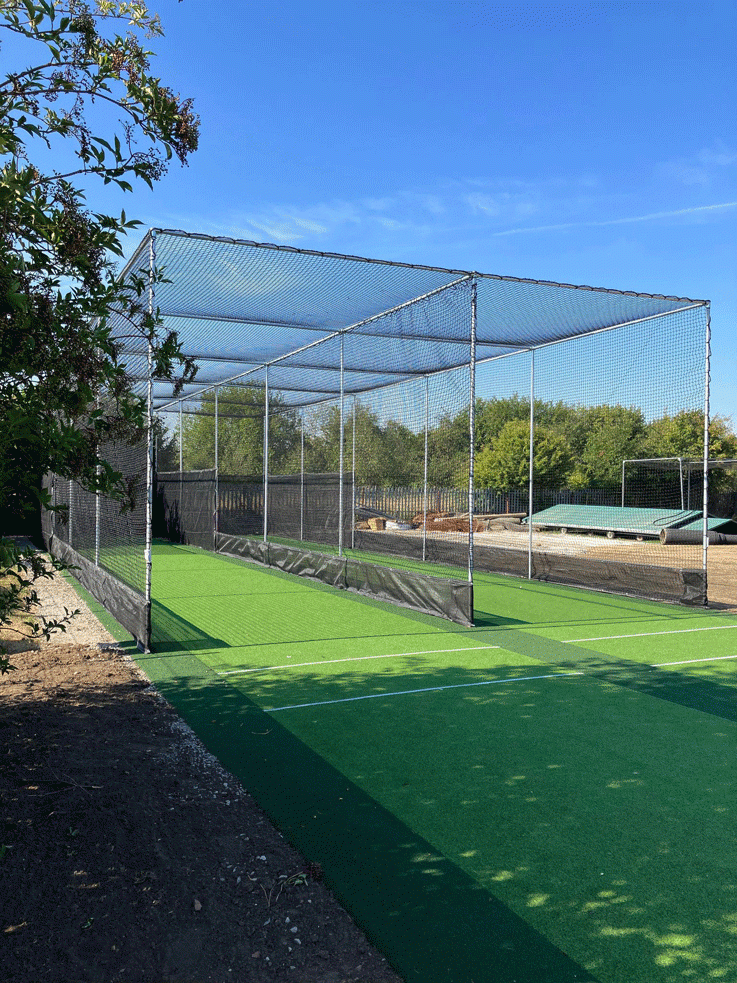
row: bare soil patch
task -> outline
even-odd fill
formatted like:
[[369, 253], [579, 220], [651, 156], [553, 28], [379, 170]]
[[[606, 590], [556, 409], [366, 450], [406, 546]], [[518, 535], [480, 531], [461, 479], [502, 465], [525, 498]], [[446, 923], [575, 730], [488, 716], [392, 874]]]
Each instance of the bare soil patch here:
[[[110, 637], [86, 611], [83, 641], [68, 642], [63, 635], [35, 650], [14, 653], [16, 670], [0, 679], [0, 933], [0, 966], [7, 981], [182, 983], [293, 980], [303, 983], [402, 983], [322, 882], [322, 870], [297, 853], [281, 836], [239, 783], [221, 768], [136, 666], [117, 646], [99, 648], [95, 640]], [[45, 604], [54, 604], [51, 592], [69, 587], [58, 578], [44, 589]]]

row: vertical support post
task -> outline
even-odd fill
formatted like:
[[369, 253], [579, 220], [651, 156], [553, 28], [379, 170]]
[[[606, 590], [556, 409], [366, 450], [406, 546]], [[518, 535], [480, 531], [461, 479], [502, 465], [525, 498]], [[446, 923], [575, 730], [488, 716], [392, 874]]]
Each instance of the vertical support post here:
[[68, 544], [73, 547], [73, 495], [74, 485], [73, 481], [69, 478], [68, 487]]
[[528, 580], [532, 579], [533, 530], [532, 526], [534, 481], [534, 426], [535, 422], [534, 411], [535, 389], [534, 373], [535, 365], [535, 350], [531, 348], [530, 389], [530, 428], [529, 443], [529, 469], [528, 522], [529, 528], [528, 551]]
[[429, 376], [425, 376], [425, 407], [424, 430], [424, 466], [423, 489], [423, 524], [422, 557], [424, 563], [427, 558], [427, 526], [428, 504], [428, 452], [429, 430]]
[[621, 505], [624, 509], [625, 501], [625, 466], [627, 462], [626, 460], [623, 460], [622, 465], [622, 470], [621, 493]]
[[180, 397], [179, 402], [179, 490], [177, 507], [178, 511], [179, 529], [180, 541], [184, 543], [184, 536], [185, 532], [183, 522], [183, 423], [182, 400]]
[[[95, 492], [95, 533], [94, 562], [95, 566], [99, 568], [100, 552], [100, 513], [101, 507], [99, 486]], [[99, 462], [95, 470], [98, 483], [102, 472], [102, 467]], [[98, 394], [95, 401], [95, 406], [99, 409], [100, 402]], [[99, 458], [100, 446], [96, 443], [96, 453]]]
[[[95, 497], [95, 543], [94, 560], [95, 566], [99, 567], [100, 555], [100, 515], [101, 511], [100, 494], [99, 490], [96, 490]], [[101, 465], [97, 464], [96, 471], [99, 480], [101, 472]]]
[[305, 451], [304, 414], [304, 406], [301, 412], [301, 471], [300, 494], [300, 541], [304, 542], [304, 522], [305, 500], [305, 473], [304, 469]]
[[268, 527], [268, 501], [269, 481], [268, 477], [269, 463], [269, 396], [268, 365], [265, 366], [265, 382], [264, 421], [263, 444], [263, 484], [264, 489], [263, 498], [263, 542], [267, 543]]
[[680, 488], [681, 508], [682, 512], [685, 508], [684, 484], [683, 467], [683, 460], [680, 456], [678, 459], [679, 466]]
[[214, 529], [215, 537], [214, 548], [217, 544], [217, 534], [219, 530], [219, 387], [215, 386], [215, 417], [214, 440], [215, 490], [214, 515]]
[[344, 513], [344, 468], [343, 464], [344, 450], [344, 334], [340, 335], [340, 406], [339, 419], [340, 423], [339, 446], [339, 505], [338, 528], [338, 556], [343, 557], [343, 535]]
[[703, 480], [703, 532], [702, 563], [705, 587], [704, 606], [708, 606], [708, 511], [710, 436], [709, 430], [710, 418], [710, 357], [711, 321], [710, 304], [706, 304], [705, 345], [705, 369], [704, 416]]
[[[146, 638], [141, 640], [145, 651], [149, 651], [151, 636], [151, 592], [152, 570], [152, 528], [153, 506], [154, 456], [153, 403], [153, 350], [151, 333], [149, 333], [147, 359], [147, 422], [146, 501], [145, 568]], [[155, 233], [151, 230], [149, 242], [149, 287], [148, 298], [149, 332], [153, 332], [154, 298], [155, 243]]]
[[470, 337], [470, 368], [469, 391], [469, 476], [468, 501], [469, 523], [468, 556], [468, 581], [473, 586], [474, 556], [474, 476], [475, 454], [475, 392], [477, 317], [477, 283], [475, 277], [471, 284], [471, 314]]
[[356, 421], [357, 417], [356, 410], [356, 397], [354, 394], [353, 403], [352, 426], [352, 498], [351, 521], [351, 549], [355, 549], [356, 503]]

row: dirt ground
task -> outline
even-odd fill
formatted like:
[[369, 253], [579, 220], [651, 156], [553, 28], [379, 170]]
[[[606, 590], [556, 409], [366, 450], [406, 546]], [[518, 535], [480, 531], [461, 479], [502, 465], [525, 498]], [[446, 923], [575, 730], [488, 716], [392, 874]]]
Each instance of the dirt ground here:
[[[0, 976], [9, 983], [113, 983], [216, 983], [296, 980], [300, 983], [402, 983], [323, 884], [321, 869], [301, 856], [280, 836], [244, 789], [217, 762], [88, 611], [82, 611], [73, 630], [38, 649], [13, 654], [16, 670], [0, 678], [0, 905]], [[64, 604], [70, 588], [58, 578], [42, 587], [42, 611]]]

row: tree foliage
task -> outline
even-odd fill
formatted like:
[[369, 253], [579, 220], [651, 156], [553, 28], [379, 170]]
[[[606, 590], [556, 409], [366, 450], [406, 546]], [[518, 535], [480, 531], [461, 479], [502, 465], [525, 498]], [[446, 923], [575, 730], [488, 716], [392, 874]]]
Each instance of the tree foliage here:
[[92, 6], [77, 0], [0, 0], [0, 40], [12, 48], [12, 62], [23, 61], [0, 80], [0, 443], [0, 508], [26, 509], [38, 504], [37, 475], [48, 470], [124, 500], [130, 493], [121, 476], [100, 456], [99, 448], [110, 440], [134, 442], [146, 431], [146, 411], [110, 326], [112, 312], [150, 347], [156, 375], [181, 381], [192, 378], [195, 367], [183, 357], [175, 334], [162, 332], [159, 316], [148, 305], [149, 271], [145, 269], [123, 284], [117, 270], [125, 234], [137, 225], [122, 212], [119, 217], [90, 210], [85, 197], [96, 182], [129, 192], [138, 180], [150, 186], [163, 176], [172, 157], [184, 163], [197, 146], [199, 124], [190, 100], [180, 98], [152, 74], [145, 39], [162, 34], [159, 19], [140, 1], [99, 0]]
[[[475, 477], [479, 486], [493, 487], [501, 491], [523, 487], [529, 482], [530, 442], [530, 421], [512, 419], [504, 425], [495, 440], [482, 449], [476, 458]], [[536, 482], [546, 487], [560, 487], [571, 469], [571, 454], [569, 446], [563, 435], [546, 426], [538, 426], [534, 432], [534, 459], [533, 474]]]
[[[357, 403], [354, 415], [353, 406], [345, 410], [344, 417], [344, 472], [350, 472], [353, 468], [354, 422], [355, 418], [356, 478], [361, 484], [386, 486], [397, 485], [412, 485], [422, 480], [424, 456], [424, 436], [418, 436], [398, 421], [390, 420], [382, 425], [376, 413], [364, 405]], [[317, 473], [338, 472], [340, 460], [340, 410], [336, 405], [319, 412], [306, 440], [305, 469]]]
[[621, 481], [622, 460], [640, 455], [644, 442], [646, 431], [644, 416], [639, 409], [604, 404], [592, 407], [578, 408], [571, 413], [564, 426], [564, 430], [575, 465], [568, 477], [567, 483], [573, 488], [614, 487]]
[[[357, 480], [362, 484], [387, 486], [418, 484], [424, 479], [424, 434], [416, 434], [398, 421], [389, 420], [382, 425], [376, 413], [358, 402], [354, 411], [351, 405], [344, 412], [343, 465], [345, 473], [353, 469], [354, 418]], [[252, 475], [262, 473], [263, 451], [264, 389], [233, 387], [220, 387], [218, 399], [218, 467], [223, 474]], [[302, 413], [285, 405], [279, 396], [271, 393], [269, 412], [269, 470], [271, 474], [298, 473], [302, 465]], [[304, 426], [304, 468], [307, 473], [335, 473], [340, 468], [340, 409], [333, 405], [306, 414]], [[214, 391], [201, 395], [197, 411], [183, 416], [184, 469], [213, 468], [215, 456], [215, 406]]]
[[[678, 457], [698, 459], [703, 455], [704, 437], [704, 412], [700, 410], [682, 411], [674, 415], [666, 414], [649, 425], [647, 435], [647, 447], [652, 457]], [[724, 416], [716, 415], [710, 419], [709, 436], [709, 457], [722, 458], [737, 458], [737, 437], [731, 427], [731, 421]]]
[[[584, 406], [535, 400], [535, 480], [539, 487], [580, 489], [620, 487], [623, 459], [688, 456], [699, 460], [703, 453], [703, 411], [685, 411], [647, 423], [640, 408], [606, 404]], [[477, 400], [475, 485], [502, 491], [526, 487], [529, 479], [529, 400], [516, 395], [505, 399]], [[382, 421], [369, 407], [358, 402], [355, 413], [356, 443], [356, 476], [359, 484], [388, 487], [421, 485], [424, 478], [424, 432], [414, 432], [397, 420]], [[220, 390], [219, 459], [223, 473], [261, 474], [263, 451], [263, 390], [244, 390], [234, 387]], [[428, 430], [428, 478], [430, 486], [464, 488], [468, 482], [469, 413], [467, 409], [455, 414], [443, 414]], [[304, 464], [306, 472], [337, 472], [339, 468], [340, 412], [336, 404], [306, 416]], [[270, 414], [270, 473], [298, 473], [301, 466], [301, 424], [295, 411], [281, 406], [277, 398]], [[185, 468], [214, 466], [214, 395], [204, 394], [199, 413], [185, 417]], [[713, 457], [737, 457], [737, 439], [727, 418], [716, 416], [711, 422], [711, 451]], [[344, 413], [344, 471], [353, 468], [353, 410], [349, 406]], [[728, 482], [716, 476], [715, 484]]]
[[[223, 474], [240, 475], [261, 475], [263, 466], [265, 389], [256, 387], [223, 386], [218, 391], [218, 467]], [[215, 391], [202, 394], [196, 413], [183, 414], [183, 463], [186, 470], [197, 470], [215, 467]], [[299, 468], [300, 426], [297, 415], [272, 394], [270, 398], [269, 419], [269, 445], [270, 471], [274, 474], [289, 468], [288, 461]]]

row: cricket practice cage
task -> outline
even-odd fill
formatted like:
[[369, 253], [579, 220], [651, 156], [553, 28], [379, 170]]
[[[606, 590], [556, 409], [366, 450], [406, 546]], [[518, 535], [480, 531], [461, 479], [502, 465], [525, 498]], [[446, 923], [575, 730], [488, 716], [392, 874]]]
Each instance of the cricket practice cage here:
[[[109, 320], [138, 393], [148, 407], [148, 439], [138, 446], [104, 447], [106, 461], [140, 486], [132, 511], [53, 474], [46, 478], [56, 509], [42, 518], [48, 548], [76, 566], [75, 575], [148, 650], [152, 639], [152, 546], [162, 539], [224, 553], [472, 626], [474, 570], [694, 604], [707, 603], [707, 552], [715, 518], [709, 511], [709, 377], [710, 309], [707, 301], [530, 280], [155, 229], [148, 232], [123, 271], [124, 278], [149, 277], [148, 305], [198, 366], [196, 377], [175, 395], [172, 383], [155, 377], [148, 341], [114, 310]], [[687, 529], [691, 535], [662, 535], [666, 529]]]

